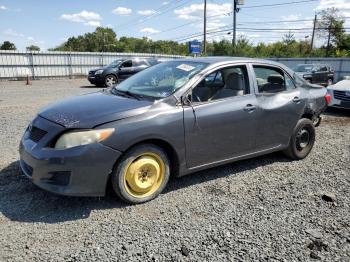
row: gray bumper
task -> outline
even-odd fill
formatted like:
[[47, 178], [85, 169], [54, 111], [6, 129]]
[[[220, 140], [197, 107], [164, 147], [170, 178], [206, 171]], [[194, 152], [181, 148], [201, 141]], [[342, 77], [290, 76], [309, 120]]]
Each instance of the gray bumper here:
[[[45, 138], [41, 141], [36, 143], [26, 137], [27, 130], [21, 141], [19, 150], [20, 156], [20, 165], [23, 172], [34, 184], [43, 189], [57, 194], [75, 196], [104, 196], [109, 175], [112, 171], [114, 164], [122, 153], [98, 143], [76, 147], [64, 150], [56, 150], [49, 147], [45, 146]], [[38, 117], [35, 124], [41, 126], [49, 122]], [[45, 130], [50, 129], [49, 125], [53, 126], [53, 123], [48, 123]]]

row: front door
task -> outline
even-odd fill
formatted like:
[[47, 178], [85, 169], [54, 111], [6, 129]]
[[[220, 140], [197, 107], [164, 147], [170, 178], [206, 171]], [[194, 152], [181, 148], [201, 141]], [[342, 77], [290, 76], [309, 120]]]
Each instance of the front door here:
[[184, 117], [187, 167], [192, 168], [197, 167], [212, 163], [219, 162], [250, 153], [254, 150], [256, 129], [260, 112], [257, 108], [257, 103], [256, 98], [251, 89], [247, 69], [245, 65], [237, 66], [225, 67], [208, 74], [192, 91], [192, 106], [184, 106]]
[[134, 72], [132, 60], [129, 60], [125, 61], [120, 65], [118, 75], [120, 81], [121, 79], [121, 81], [126, 79], [132, 75], [134, 74]]

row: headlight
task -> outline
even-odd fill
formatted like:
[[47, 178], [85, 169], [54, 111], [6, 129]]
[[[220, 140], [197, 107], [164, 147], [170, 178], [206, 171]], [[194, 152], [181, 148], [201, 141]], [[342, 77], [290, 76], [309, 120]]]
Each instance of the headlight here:
[[103, 70], [101, 68], [99, 71], [98, 69], [95, 73], [95, 75], [102, 74], [103, 72]]
[[304, 74], [303, 77], [305, 78], [312, 77], [312, 75], [310, 74]]
[[95, 143], [102, 141], [108, 138], [115, 130], [114, 128], [108, 128], [110, 129], [105, 129], [86, 131], [78, 131], [66, 133], [61, 136], [57, 141], [55, 145], [55, 149], [64, 149], [71, 148], [77, 146]]

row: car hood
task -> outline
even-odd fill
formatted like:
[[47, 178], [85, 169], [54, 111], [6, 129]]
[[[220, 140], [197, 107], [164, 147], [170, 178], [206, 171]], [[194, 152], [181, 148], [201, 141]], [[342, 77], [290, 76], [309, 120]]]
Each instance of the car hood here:
[[327, 87], [327, 89], [338, 90], [350, 91], [350, 80], [342, 80], [335, 84]]
[[51, 105], [43, 109], [39, 114], [42, 117], [59, 124], [67, 128], [91, 128], [104, 123], [118, 120], [146, 112], [153, 103], [152, 101], [142, 100], [118, 96], [105, 91], [106, 92], [100, 92], [87, 94], [66, 99]]

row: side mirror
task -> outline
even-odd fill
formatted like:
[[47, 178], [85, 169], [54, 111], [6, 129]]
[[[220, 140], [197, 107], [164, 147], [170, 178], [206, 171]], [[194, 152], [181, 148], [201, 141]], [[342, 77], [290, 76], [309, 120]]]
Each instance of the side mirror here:
[[189, 105], [187, 106], [191, 105], [192, 100], [192, 96], [191, 93], [187, 93], [187, 94], [181, 97], [181, 103], [184, 105]]

